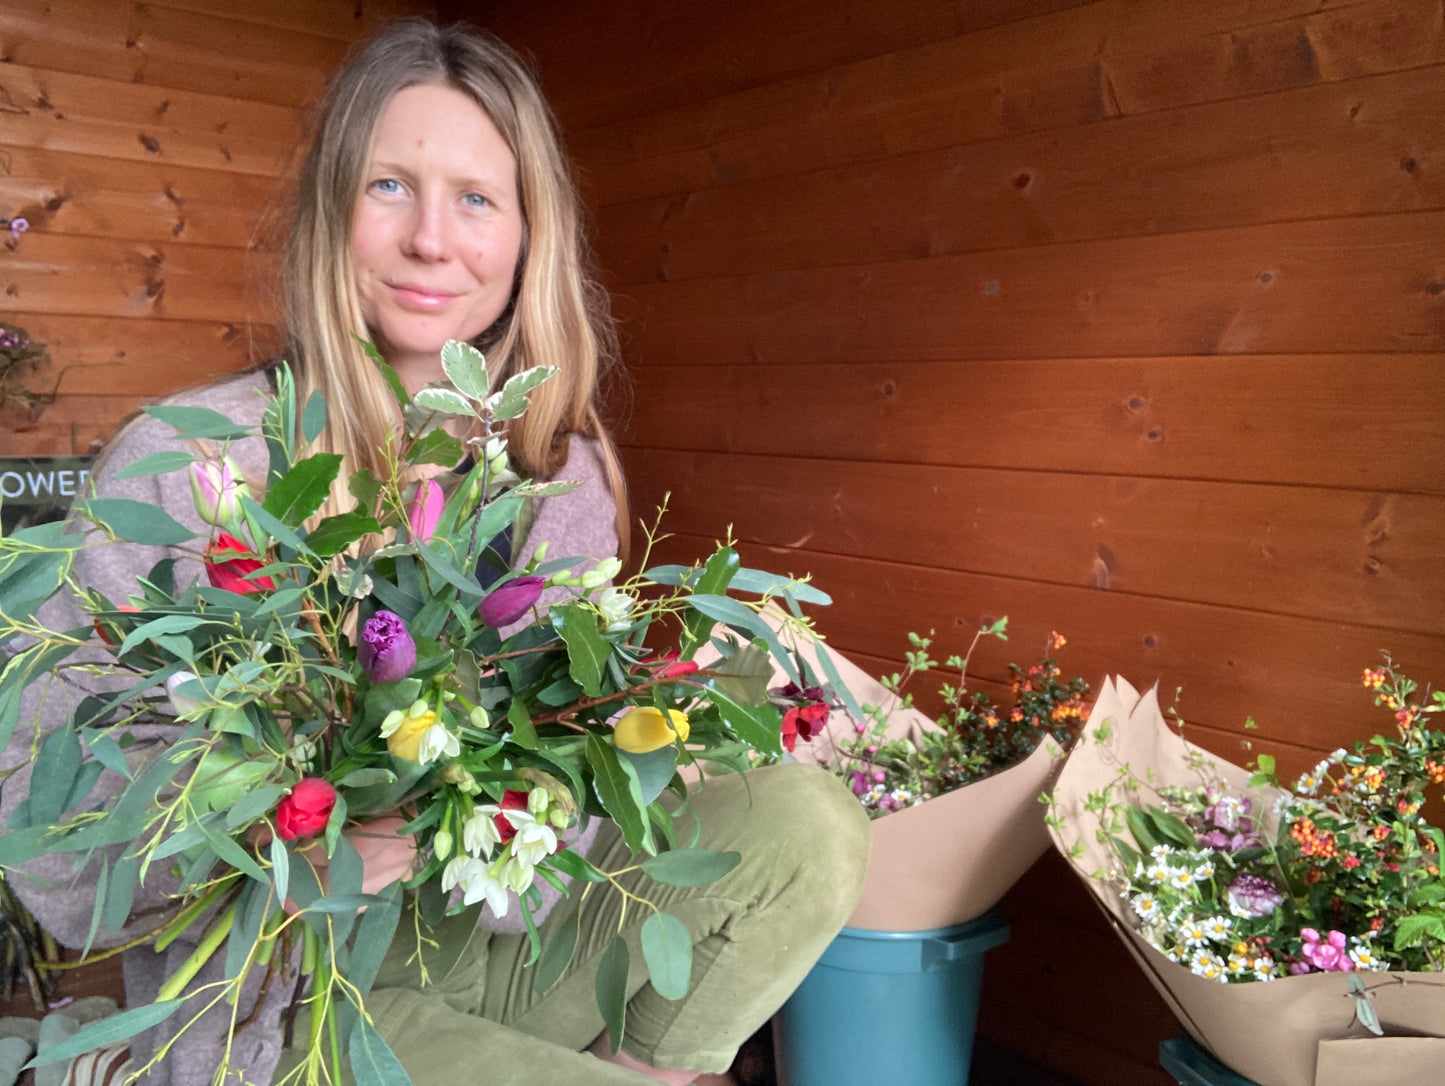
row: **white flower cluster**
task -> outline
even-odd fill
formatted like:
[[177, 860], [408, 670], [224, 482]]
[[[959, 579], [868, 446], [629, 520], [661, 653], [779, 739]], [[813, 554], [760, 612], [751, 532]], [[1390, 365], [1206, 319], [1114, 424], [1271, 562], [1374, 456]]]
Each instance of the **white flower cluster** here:
[[[456, 887], [461, 887], [463, 904], [468, 906], [484, 900], [495, 916], [504, 917], [509, 910], [511, 894], [523, 894], [533, 885], [536, 865], [559, 848], [557, 832], [568, 824], [568, 815], [544, 787], [534, 787], [528, 794], [526, 808], [505, 809], [496, 804], [479, 804], [462, 827], [463, 852], [450, 859], [443, 870], [440, 888], [449, 894]], [[504, 820], [515, 833], [504, 845], [498, 819]]]

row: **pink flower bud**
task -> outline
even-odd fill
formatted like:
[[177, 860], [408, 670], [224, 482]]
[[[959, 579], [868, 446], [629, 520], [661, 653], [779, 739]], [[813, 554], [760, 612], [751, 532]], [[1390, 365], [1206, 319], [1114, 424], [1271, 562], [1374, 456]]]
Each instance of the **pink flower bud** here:
[[428, 542], [435, 532], [445, 506], [445, 495], [440, 485], [433, 480], [427, 479], [420, 482], [408, 510], [408, 526], [412, 539], [418, 542]]
[[202, 521], [216, 527], [224, 528], [234, 526], [241, 518], [240, 495], [248, 492], [239, 470], [227, 455], [193, 462], [188, 468], [194, 507]]

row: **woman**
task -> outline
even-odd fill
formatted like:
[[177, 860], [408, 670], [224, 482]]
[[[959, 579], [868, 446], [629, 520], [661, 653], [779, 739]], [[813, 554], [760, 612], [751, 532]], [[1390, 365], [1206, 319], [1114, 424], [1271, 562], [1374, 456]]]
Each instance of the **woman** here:
[[[498, 42], [464, 30], [409, 20], [389, 28], [351, 60], [329, 89], [301, 177], [285, 272], [291, 358], [301, 400], [320, 390], [329, 408], [319, 445], [344, 457], [341, 480], [360, 467], [380, 473], [396, 418], [394, 399], [357, 341], [369, 337], [411, 392], [440, 377], [439, 351], [448, 339], [468, 340], [486, 352], [495, 381], [536, 364], [557, 366], [561, 375], [534, 392], [532, 409], [510, 429], [510, 449], [522, 475], [579, 480], [581, 488], [541, 502], [515, 558], [522, 561], [545, 539], [553, 556], [611, 557], [627, 524], [617, 461], [596, 409], [598, 375], [612, 357], [614, 339], [602, 292], [586, 273], [575, 193], [547, 105], [521, 63]], [[714, 886], [688, 889], [649, 886], [648, 895], [685, 921], [695, 938], [693, 988], [681, 1002], [661, 999], [638, 975], [631, 978], [627, 1034], [618, 1053], [606, 1045], [591, 983], [598, 958], [618, 929], [617, 895], [590, 894], [572, 967], [544, 996], [533, 991], [526, 935], [488, 917], [457, 962], [432, 963], [432, 986], [420, 987], [411, 947], [399, 938], [366, 1005], [415, 1082], [451, 1082], [469, 1064], [488, 1082], [691, 1082], [702, 1071], [725, 1071], [738, 1044], [777, 1008], [840, 927], [856, 899], [866, 857], [867, 819], [835, 780], [809, 767], [785, 766], [710, 785], [696, 797], [708, 847], [739, 850], [744, 866]], [[146, 418], [124, 432], [94, 476], [101, 491], [158, 505], [195, 530], [201, 529], [178, 475], [117, 479], [123, 466], [173, 444], [168, 428]], [[132, 1041], [136, 1067], [166, 1052], [146, 1081], [186, 1086], [210, 1081], [231, 1014], [223, 1008], [204, 1017], [167, 1050], [176, 1024], [164, 1024]], [[260, 990], [257, 979], [243, 997], [238, 1017], [255, 1020], [235, 1038], [229, 1057], [248, 1082], [271, 1082], [282, 1059], [288, 990]], [[49, 856], [36, 867], [63, 892], [20, 887], [42, 921], [64, 941], [79, 946], [88, 934], [93, 901], [73, 889], [95, 882], [93, 865], [77, 876], [66, 861]], [[124, 543], [82, 553], [76, 575], [120, 601], [166, 552]], [[182, 399], [250, 424], [258, 423], [271, 389], [264, 372], [221, 382]], [[161, 957], [146, 948], [125, 952], [128, 1002], [145, 1003], [191, 949], [177, 942]], [[575, 843], [605, 870], [628, 865], [618, 834], [606, 828]], [[30, 732], [22, 726], [5, 765], [22, 767], [4, 790], [0, 819], [25, 795]], [[364, 847], [370, 878], [388, 881], [410, 863], [404, 847]], [[132, 930], [146, 930], [168, 903], [154, 878], [138, 894]], [[53, 728], [85, 691], [73, 688], [25, 706]], [[231, 450], [248, 478], [265, 478], [265, 450], [253, 439]], [[75, 626], [76, 603], [52, 600], [51, 629]], [[199, 575], [195, 556], [174, 556], [177, 585]], [[625, 927], [636, 963], [641, 910], [633, 909]], [[164, 743], [167, 728], [134, 728], [142, 742]], [[351, 504], [339, 482], [326, 513]]]

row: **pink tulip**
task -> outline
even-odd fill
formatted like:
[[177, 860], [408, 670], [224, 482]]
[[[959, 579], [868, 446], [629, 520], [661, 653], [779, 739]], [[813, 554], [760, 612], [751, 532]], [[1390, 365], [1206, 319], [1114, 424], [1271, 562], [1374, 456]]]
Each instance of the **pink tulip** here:
[[420, 482], [408, 510], [408, 526], [413, 540], [420, 542], [428, 542], [435, 532], [445, 506], [445, 495], [440, 485], [433, 480], [427, 479]]

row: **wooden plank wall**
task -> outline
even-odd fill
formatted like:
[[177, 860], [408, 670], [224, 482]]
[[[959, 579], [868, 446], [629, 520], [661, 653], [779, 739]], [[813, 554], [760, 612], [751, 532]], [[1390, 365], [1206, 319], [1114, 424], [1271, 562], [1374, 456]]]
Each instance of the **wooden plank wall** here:
[[353, 39], [391, 16], [435, 13], [435, 4], [421, 0], [253, 0], [241, 5], [214, 0], [5, 0], [0, 6], [0, 216], [27, 218], [31, 230], [0, 249], [0, 319], [20, 325], [49, 347], [55, 364], [45, 383], [60, 382], [58, 399], [32, 419], [8, 412], [0, 420], [0, 455], [49, 455], [88, 451], [140, 404], [274, 352], [276, 233], [264, 213], [284, 200], [286, 174], [305, 114]]
[[[1070, 635], [1066, 664], [1093, 679], [1117, 670], [1139, 683], [1161, 682], [1203, 744], [1242, 761], [1245, 717], [1259, 722], [1252, 742], [1294, 772], [1328, 749], [1384, 726], [1357, 683], [1383, 646], [1419, 675], [1445, 681], [1445, 532], [1445, 111], [1445, 21], [1440, 0], [939, 0], [675, 3], [621, 0], [606, 5], [442, 2], [442, 15], [469, 16], [533, 53], [585, 176], [600, 258], [624, 327], [632, 390], [621, 432], [636, 508], [645, 513], [672, 492], [665, 556], [692, 558], [732, 525], [747, 562], [814, 574], [837, 601], [819, 624], [841, 648], [881, 667], [900, 654], [907, 631], [935, 629], [946, 653], [986, 617], [1010, 614], [1014, 639], [978, 654], [981, 678], [1001, 679], [1006, 659], [1031, 657], [1051, 628]], [[1048, 861], [1007, 901], [1015, 938], [990, 957], [982, 1032], [1086, 1083], [1163, 1082], [1154, 1051], [1173, 1024], [1057, 863]]]

